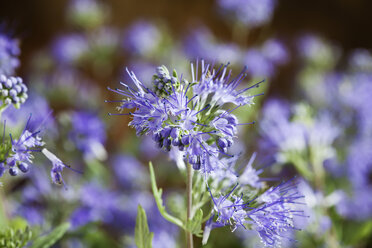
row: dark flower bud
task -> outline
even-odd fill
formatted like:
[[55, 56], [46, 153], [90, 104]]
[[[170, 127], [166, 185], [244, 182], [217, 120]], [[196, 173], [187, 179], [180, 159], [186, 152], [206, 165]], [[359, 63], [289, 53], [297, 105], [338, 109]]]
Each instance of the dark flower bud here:
[[29, 168], [29, 165], [27, 163], [23, 162], [19, 164], [18, 163], [18, 168], [24, 173], [28, 172]]
[[156, 134], [153, 134], [152, 138], [155, 142], [159, 142], [161, 139], [162, 138], [160, 134], [158, 133], [154, 133]]
[[169, 151], [171, 150], [171, 140], [169, 138], [165, 138], [163, 141], [163, 145], [166, 150]]
[[172, 128], [171, 133], [170, 131], [170, 136], [174, 139], [176, 139], [178, 136], [178, 129], [176, 128]]
[[182, 144], [187, 145], [190, 143], [190, 136], [188, 135], [186, 135], [181, 138]]
[[15, 167], [11, 167], [9, 170], [9, 174], [12, 176], [17, 176], [18, 174], [18, 169]]
[[0, 163], [0, 176], [1, 178], [4, 173], [5, 171], [4, 163]]

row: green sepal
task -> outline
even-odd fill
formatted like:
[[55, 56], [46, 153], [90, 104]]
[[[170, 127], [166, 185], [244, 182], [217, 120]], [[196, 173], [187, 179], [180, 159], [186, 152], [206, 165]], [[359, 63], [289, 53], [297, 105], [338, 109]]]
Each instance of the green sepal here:
[[55, 244], [58, 240], [60, 240], [70, 227], [70, 223], [66, 222], [58, 226], [52, 231], [48, 234], [37, 238], [30, 247], [31, 248], [48, 248]]
[[25, 247], [32, 237], [32, 233], [31, 229], [27, 226], [24, 228], [19, 228], [9, 227], [6, 229], [0, 232], [0, 248], [21, 248]]
[[136, 221], [135, 232], [135, 242], [137, 246], [137, 248], [151, 248], [152, 246], [152, 241], [154, 234], [154, 233], [149, 231], [149, 228], [147, 223], [147, 219], [145, 211], [141, 206], [142, 205], [138, 205], [138, 209]]
[[186, 225], [186, 229], [193, 234], [199, 237], [202, 237], [202, 232], [203, 234], [202, 227], [203, 217], [203, 213], [202, 209], [198, 209], [195, 214], [193, 218], [188, 221]]
[[175, 69], [173, 69], [173, 77], [179, 78], [178, 77], [177, 73]]

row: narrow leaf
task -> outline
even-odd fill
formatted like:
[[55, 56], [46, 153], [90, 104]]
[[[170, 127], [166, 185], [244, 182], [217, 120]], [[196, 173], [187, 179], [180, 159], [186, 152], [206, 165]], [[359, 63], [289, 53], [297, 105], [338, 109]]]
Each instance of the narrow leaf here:
[[135, 242], [137, 246], [137, 248], [151, 248], [152, 246], [152, 241], [154, 234], [155, 233], [150, 232], [148, 227], [146, 214], [144, 210], [141, 206], [142, 205], [138, 205], [138, 209], [136, 221], [135, 232]]
[[179, 219], [167, 213], [163, 204], [162, 197], [161, 199], [162, 193], [162, 189], [158, 189], [156, 183], [155, 175], [153, 167], [151, 161], [149, 164], [150, 172], [151, 184], [154, 197], [158, 208], [161, 215], [167, 220], [175, 224], [184, 229], [185, 229], [185, 226], [183, 222]]
[[193, 219], [189, 220], [186, 227], [188, 231], [199, 237], [203, 236], [202, 235], [202, 229], [203, 213], [202, 209], [199, 209], [196, 213]]
[[55, 244], [58, 240], [60, 240], [70, 227], [70, 223], [66, 222], [68, 223], [64, 223], [58, 226], [52, 231], [48, 234], [40, 237], [36, 239], [30, 247], [31, 248], [48, 248]]

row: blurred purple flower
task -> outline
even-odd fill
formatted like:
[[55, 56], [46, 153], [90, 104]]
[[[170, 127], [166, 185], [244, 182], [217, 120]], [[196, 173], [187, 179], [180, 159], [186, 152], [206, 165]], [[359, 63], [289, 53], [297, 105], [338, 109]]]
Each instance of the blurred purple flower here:
[[141, 163], [135, 158], [131, 156], [127, 155], [116, 155], [113, 160], [113, 167], [117, 178], [120, 185], [126, 190], [130, 190], [137, 189], [137, 190], [146, 188], [148, 186], [149, 178], [147, 171], [143, 167]]
[[275, 64], [281, 65], [287, 63], [289, 59], [289, 55], [287, 49], [282, 42], [277, 39], [272, 39], [265, 41], [265, 42], [262, 46], [262, 52], [266, 58], [267, 58], [272, 62]]
[[367, 187], [363, 188], [359, 188], [352, 191], [352, 195], [350, 196], [344, 193], [341, 200], [337, 205], [337, 210], [340, 215], [346, 218], [353, 220], [359, 221], [363, 221], [372, 217], [372, 200], [371, 193], [372, 187]]
[[357, 49], [353, 51], [349, 58], [349, 64], [350, 68], [354, 71], [362, 71], [371, 72], [372, 70], [372, 56], [370, 52], [368, 50], [364, 49]]
[[32, 113], [32, 117], [29, 123], [28, 127], [30, 131], [34, 131], [40, 128], [44, 129], [48, 129], [48, 132], [53, 132], [54, 120], [51, 115], [52, 111], [48, 103], [44, 97], [33, 92], [31, 92], [28, 98], [27, 103], [22, 106], [18, 111], [12, 106], [8, 107], [2, 114], [2, 118], [6, 120], [9, 125], [15, 126], [23, 120], [27, 118]]
[[76, 25], [87, 29], [91, 28], [95, 28], [102, 24], [106, 16], [107, 9], [105, 5], [103, 5], [101, 1], [91, 0], [71, 0], [68, 7], [67, 11], [67, 15], [71, 22]]
[[19, 43], [18, 40], [10, 38], [10, 37], [2, 33], [0, 33], [0, 75], [4, 74], [8, 76], [14, 74], [15, 70], [20, 64], [18, 57], [20, 53]]
[[[262, 119], [260, 122], [260, 131], [263, 138], [261, 141], [261, 145], [264, 150], [270, 150], [272, 154], [279, 151], [298, 150], [304, 150], [306, 146], [305, 133], [304, 127], [290, 121], [291, 114], [290, 109], [288, 104], [280, 100], [270, 100], [264, 105], [262, 113]], [[281, 156], [276, 154], [277, 160], [286, 159]]]
[[[99, 51], [103, 53], [107, 53], [111, 55], [116, 55], [114, 54], [118, 53], [118, 49], [120, 45], [120, 31], [112, 27], [106, 26], [104, 26], [94, 32], [90, 33], [88, 37], [90, 53]], [[99, 54], [97, 55], [101, 55], [103, 54]]]
[[67, 34], [56, 39], [52, 46], [52, 51], [54, 56], [58, 62], [65, 64], [70, 64], [78, 62], [89, 50], [89, 46], [88, 41], [86, 37], [80, 34]]
[[262, 53], [259, 49], [256, 49], [252, 48], [254, 49], [249, 49], [244, 56], [243, 63], [247, 66], [247, 70], [251, 76], [256, 77], [272, 77], [275, 73], [275, 67], [271, 60]]
[[[183, 45], [185, 52], [190, 59], [194, 59], [203, 58], [210, 61], [222, 62], [223, 61], [228, 61], [232, 64], [239, 63], [241, 59], [241, 52], [239, 48], [236, 44], [230, 43], [218, 43], [213, 35], [209, 29], [205, 27], [200, 27], [197, 29], [192, 31], [186, 38]], [[218, 51], [218, 53], [215, 52]]]
[[70, 139], [74, 142], [77, 147], [83, 152], [85, 157], [88, 159], [96, 158], [102, 160], [106, 158], [106, 153], [105, 149], [103, 145], [106, 139], [106, 135], [104, 123], [102, 121], [96, 114], [90, 112], [84, 111], [77, 112], [73, 112], [71, 115], [72, 130], [69, 134]]
[[224, 10], [225, 14], [230, 17], [231, 12], [235, 18], [240, 22], [250, 27], [255, 27], [260, 26], [270, 21], [272, 17], [274, 10], [276, 6], [276, 0], [262, 0], [258, 1], [254, 0], [218, 0], [218, 4], [221, 9]]
[[70, 218], [73, 227], [76, 228], [86, 224], [90, 222], [98, 221], [102, 221], [105, 223], [110, 223], [115, 221], [115, 212], [121, 204], [120, 205], [120, 200], [119, 195], [115, 192], [107, 189], [97, 183], [88, 183], [82, 187], [80, 191], [80, 204], [78, 208], [73, 212]]
[[344, 89], [349, 89], [344, 91], [343, 98], [344, 103], [348, 106], [352, 108], [356, 113], [356, 117], [358, 128], [358, 135], [372, 135], [372, 104], [371, 100], [372, 94], [372, 73], [357, 73], [352, 75], [351, 75], [349, 79], [352, 83], [346, 84]]
[[371, 180], [370, 175], [372, 175], [372, 142], [370, 138], [361, 137], [354, 142], [349, 149], [349, 152], [347, 160], [348, 172], [348, 176], [354, 188], [359, 189], [368, 188], [372, 188], [372, 184]]
[[137, 55], [144, 56], [148, 55], [154, 52], [159, 46], [161, 42], [161, 33], [158, 27], [152, 23], [147, 21], [142, 20], [134, 23], [130, 26], [125, 34], [123, 45], [124, 47], [129, 53]]

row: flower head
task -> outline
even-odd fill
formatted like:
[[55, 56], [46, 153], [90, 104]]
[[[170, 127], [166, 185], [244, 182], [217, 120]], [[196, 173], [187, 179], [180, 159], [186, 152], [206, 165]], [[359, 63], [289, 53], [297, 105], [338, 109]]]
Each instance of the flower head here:
[[[236, 135], [238, 126], [252, 123], [239, 124], [238, 119], [231, 113], [238, 107], [252, 104], [255, 96], [247, 95], [248, 90], [254, 87], [258, 87], [261, 82], [243, 89], [238, 89], [239, 84], [245, 76], [245, 69], [235, 78], [231, 78], [231, 71], [227, 71], [227, 65], [221, 65], [217, 70], [202, 60], [199, 72], [199, 60], [195, 67], [191, 65], [192, 77], [190, 81], [178, 76], [175, 70], [171, 75], [165, 66], [159, 67], [153, 78], [153, 89], [148, 88], [138, 80], [133, 72], [128, 71], [134, 84], [133, 88], [121, 82], [125, 89], [109, 89], [125, 97], [120, 102], [119, 110], [135, 109], [131, 112], [118, 114], [131, 116], [132, 120], [129, 125], [135, 127], [137, 135], [150, 134], [159, 148], [169, 151], [173, 148], [185, 153], [185, 159], [197, 170], [202, 168], [209, 172], [205, 167], [211, 157], [216, 157], [220, 154], [227, 155], [227, 148], [231, 146]], [[230, 110], [222, 109], [229, 103], [237, 106]]]
[[29, 124], [31, 119], [31, 114], [21, 134], [18, 139], [14, 139], [10, 133], [10, 140], [5, 139], [5, 126], [6, 122], [4, 122], [3, 140], [0, 146], [0, 178], [7, 169], [11, 176], [18, 176], [19, 170], [24, 173], [28, 172], [30, 166], [33, 162], [33, 152], [42, 152], [48, 159], [52, 161], [53, 165], [51, 172], [52, 181], [57, 184], [64, 184], [61, 173], [64, 167], [72, 168], [62, 163], [56, 156], [43, 147], [45, 144], [42, 139], [39, 135], [41, 131], [39, 130], [31, 132], [29, 128]]
[[[65, 164], [55, 155], [49, 151], [45, 148], [44, 147], [41, 151], [52, 163], [52, 168], [50, 172], [51, 178], [54, 184], [62, 185], [62, 183], [65, 187], [65, 183], [62, 177], [62, 173], [63, 169], [67, 167], [68, 168], [72, 170], [73, 170], [73, 169], [69, 166]], [[79, 171], [74, 170], [75, 171], [77, 172]]]
[[1, 162], [0, 167], [0, 176], [2, 176], [5, 171], [8, 170], [10, 175], [17, 176], [19, 172], [19, 170], [24, 173], [28, 172], [30, 163], [31, 165], [33, 158], [32, 152], [40, 152], [40, 147], [44, 145], [44, 143], [38, 135], [41, 131], [30, 132], [28, 129], [28, 124], [30, 120], [31, 115], [23, 131], [18, 139], [14, 139], [10, 133], [10, 140], [5, 140], [5, 127], [6, 122], [4, 122], [3, 141], [1, 145], [1, 151], [0, 158]]
[[[239, 197], [233, 193], [238, 190], [237, 185], [227, 194], [218, 198], [214, 198], [211, 192], [214, 205], [212, 218], [207, 223], [206, 230], [210, 231], [211, 228], [228, 225], [232, 226], [232, 232], [239, 226], [246, 228], [252, 228], [257, 231], [264, 245], [268, 247], [277, 247], [280, 243], [281, 239], [285, 238], [283, 233], [289, 230], [296, 230], [292, 219], [296, 216], [304, 217], [304, 212], [295, 208], [296, 204], [303, 204], [298, 200], [304, 197], [297, 191], [297, 182], [293, 180], [282, 183], [275, 187], [271, 188], [260, 195], [248, 201], [244, 202], [242, 193]], [[206, 241], [205, 237], [202, 241]]]
[[24, 83], [23, 82], [22, 78], [18, 77], [7, 77], [4, 75], [0, 75], [0, 99], [1, 103], [0, 110], [5, 108], [11, 104], [12, 104], [17, 108], [19, 108], [21, 104], [25, 102], [28, 97], [27, 93], [28, 89]]

